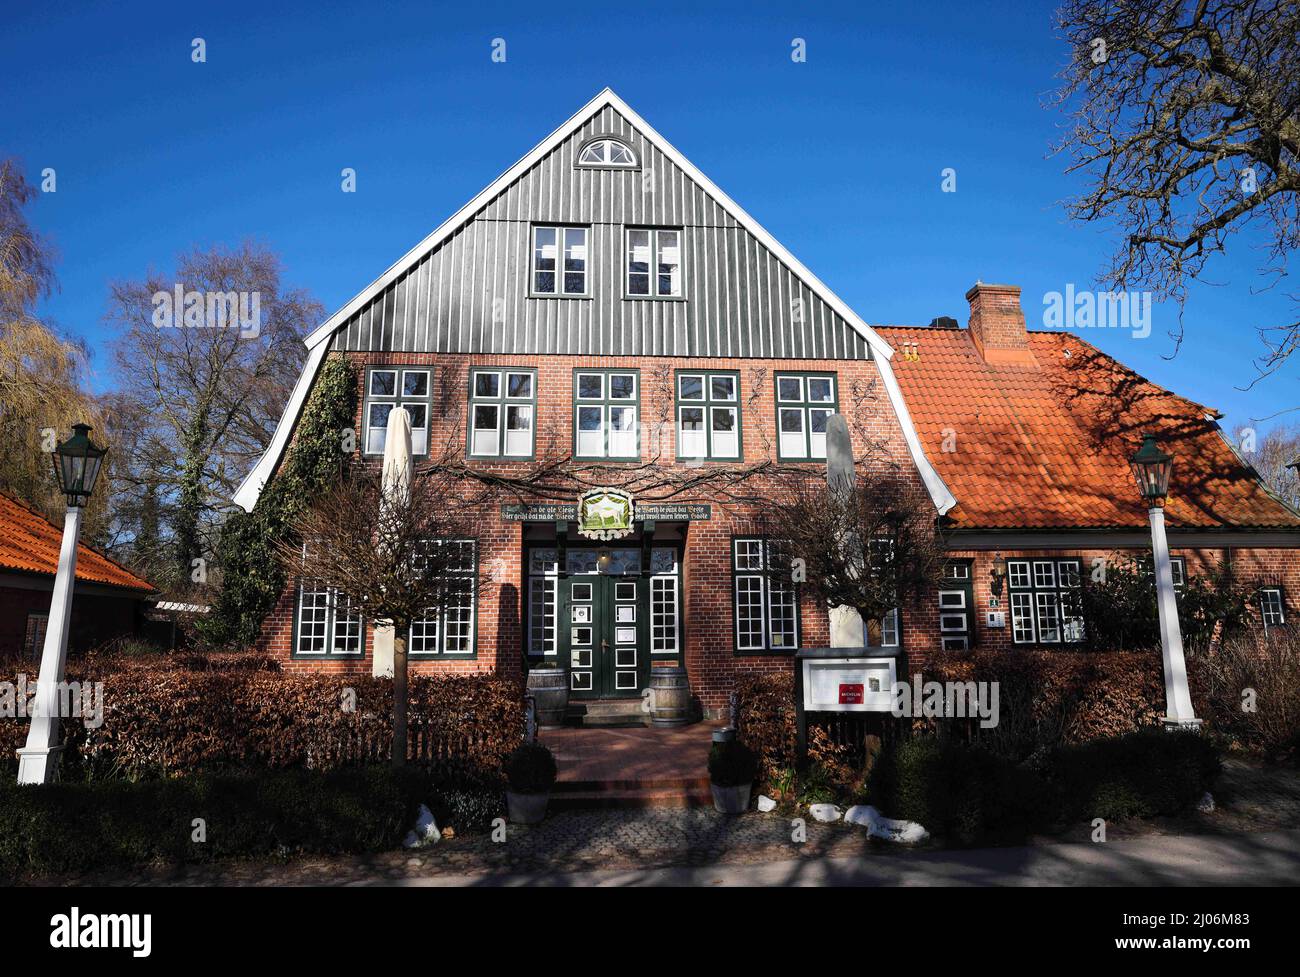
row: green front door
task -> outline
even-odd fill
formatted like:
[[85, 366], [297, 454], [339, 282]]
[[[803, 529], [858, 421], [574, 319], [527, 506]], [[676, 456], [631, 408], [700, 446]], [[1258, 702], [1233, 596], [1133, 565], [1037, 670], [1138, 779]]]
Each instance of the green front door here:
[[[579, 558], [580, 565], [591, 563], [591, 572], [561, 576], [559, 590], [559, 649], [562, 661], [570, 662], [570, 695], [575, 699], [638, 698], [647, 682], [649, 668], [648, 581], [636, 571], [603, 573], [595, 567], [593, 550], [590, 562]], [[611, 570], [624, 569], [615, 561]]]

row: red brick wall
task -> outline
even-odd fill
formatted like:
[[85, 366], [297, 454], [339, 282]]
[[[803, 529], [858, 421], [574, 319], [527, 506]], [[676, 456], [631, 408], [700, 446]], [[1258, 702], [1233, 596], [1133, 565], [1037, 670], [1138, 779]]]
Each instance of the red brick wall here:
[[[139, 600], [135, 598], [85, 594], [79, 591], [74, 594], [69, 640], [69, 654], [78, 654], [118, 637], [135, 633], [139, 622]], [[24, 651], [28, 614], [49, 615], [52, 591], [0, 586], [0, 656], [16, 656]], [[40, 659], [39, 648], [33, 661]]]
[[[643, 427], [667, 422], [657, 457], [651, 433], [642, 429], [642, 459], [675, 466], [672, 381], [676, 369], [710, 369], [739, 371], [744, 463], [775, 458], [774, 373], [784, 370], [836, 372], [840, 407], [849, 420], [856, 454], [865, 453], [868, 440], [883, 443], [885, 450], [910, 471], [911, 463], [897, 421], [880, 385], [875, 364], [869, 361], [711, 360], [644, 358], [370, 353], [349, 355], [358, 367], [358, 432], [364, 400], [364, 365], [426, 365], [435, 367], [430, 439], [436, 453], [449, 441], [457, 453], [463, 452], [468, 411], [468, 371], [471, 366], [534, 367], [538, 372], [537, 453], [568, 453], [572, 444], [574, 368], [640, 368], [640, 405]], [[690, 523], [684, 548], [681, 617], [684, 634], [684, 660], [693, 689], [710, 713], [724, 709], [736, 675], [790, 669], [790, 658], [780, 655], [736, 655], [734, 649], [730, 557], [731, 538], [753, 531], [744, 508], [703, 494], [674, 500], [712, 503], [712, 519]], [[522, 673], [523, 633], [522, 524], [502, 521], [497, 504], [486, 509], [480, 522], [480, 567], [493, 567], [495, 576], [479, 595], [476, 659], [412, 662], [413, 672], [494, 672], [514, 676]], [[285, 660], [290, 671], [370, 671], [373, 633], [367, 625], [365, 657], [357, 660], [290, 660], [294, 594], [287, 590], [263, 627], [264, 646]], [[1285, 584], [1292, 607], [1300, 596], [1300, 550], [1237, 550], [1235, 556], [1244, 579], [1274, 579]], [[903, 613], [903, 641], [913, 668], [924, 663], [926, 653], [938, 648], [937, 600], [932, 596]], [[988, 606], [992, 552], [953, 553], [973, 558], [976, 639], [985, 647], [1011, 648], [1010, 628], [985, 629], [982, 621]], [[810, 647], [829, 642], [828, 615], [809, 598], [800, 607], [801, 643]], [[1109, 550], [1005, 551], [1004, 557], [1053, 555], [1081, 557], [1086, 573], [1094, 556], [1106, 556]], [[1222, 554], [1218, 551], [1177, 550], [1188, 557], [1189, 573]], [[477, 467], [521, 472], [530, 462], [474, 462]], [[764, 483], [755, 481], [752, 489], [761, 494]], [[667, 369], [666, 385], [657, 375]]]
[[[468, 370], [473, 366], [535, 367], [538, 375], [537, 454], [568, 454], [572, 444], [574, 368], [639, 368], [643, 460], [675, 466], [673, 386], [676, 369], [725, 370], [739, 372], [744, 464], [775, 458], [776, 432], [774, 374], [781, 371], [835, 372], [840, 409], [848, 416], [856, 453], [867, 453], [869, 443], [882, 445], [889, 457], [910, 469], [910, 457], [874, 362], [837, 360], [800, 361], [739, 359], [698, 361], [670, 358], [347, 353], [358, 367], [358, 432], [362, 431], [364, 367], [380, 365], [434, 366], [430, 443], [436, 453], [449, 442], [457, 453], [463, 453], [468, 412]], [[712, 519], [691, 523], [686, 535], [681, 608], [685, 658], [693, 689], [709, 710], [725, 706], [735, 673], [790, 669], [789, 659], [781, 655], [737, 656], [734, 651], [730, 558], [731, 536], [753, 531], [743, 506], [729, 505], [707, 494], [671, 500], [711, 503]], [[412, 661], [413, 672], [494, 671], [517, 676], [523, 669], [522, 525], [501, 520], [498, 504], [482, 514], [480, 542], [480, 567], [494, 566], [497, 576], [479, 597], [476, 660]], [[263, 646], [284, 659], [290, 671], [370, 671], [374, 636], [368, 626], [364, 659], [290, 660], [295, 595], [288, 590], [263, 627]], [[803, 644], [825, 644], [828, 640], [827, 612], [804, 599], [800, 617]], [[473, 461], [486, 470], [524, 471], [529, 462]], [[657, 453], [652, 426], [664, 424]], [[765, 483], [755, 479], [751, 491], [761, 496]]]

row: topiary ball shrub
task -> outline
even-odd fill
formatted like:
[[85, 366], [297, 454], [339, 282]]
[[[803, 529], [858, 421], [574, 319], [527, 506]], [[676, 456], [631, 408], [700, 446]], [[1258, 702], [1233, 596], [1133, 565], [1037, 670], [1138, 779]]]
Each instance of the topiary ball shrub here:
[[1158, 727], [1116, 737], [1098, 740], [1056, 751], [1052, 771], [1065, 817], [1072, 819], [1116, 819], [1180, 814], [1193, 806], [1213, 784], [1221, 768], [1217, 749], [1207, 737], [1188, 732], [1168, 732]]
[[987, 751], [921, 735], [898, 743], [882, 751], [873, 766], [865, 787], [866, 800], [887, 816], [917, 822], [934, 834], [966, 844], [982, 841], [1019, 841], [1051, 824], [1053, 811], [1047, 784], [1035, 773]]
[[757, 775], [757, 757], [755, 753], [736, 740], [714, 743], [708, 758], [708, 768], [711, 781], [714, 785], [721, 787], [735, 787], [754, 783]]
[[554, 784], [557, 776], [557, 767], [551, 751], [546, 747], [536, 742], [519, 746], [509, 756], [506, 762], [505, 771], [510, 792], [521, 794], [539, 794], [549, 792]]

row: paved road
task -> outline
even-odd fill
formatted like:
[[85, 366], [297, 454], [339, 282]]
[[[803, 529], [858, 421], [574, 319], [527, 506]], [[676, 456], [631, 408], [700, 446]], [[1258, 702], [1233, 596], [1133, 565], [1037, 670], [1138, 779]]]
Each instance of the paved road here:
[[904, 852], [854, 857], [802, 858], [775, 862], [634, 870], [585, 871], [572, 873], [449, 875], [358, 881], [353, 884], [420, 886], [565, 886], [707, 885], [740, 886], [804, 885], [821, 886], [868, 885], [1300, 885], [1300, 831], [1290, 830], [1227, 836], [1153, 836], [1095, 844], [1058, 844], [959, 851]]

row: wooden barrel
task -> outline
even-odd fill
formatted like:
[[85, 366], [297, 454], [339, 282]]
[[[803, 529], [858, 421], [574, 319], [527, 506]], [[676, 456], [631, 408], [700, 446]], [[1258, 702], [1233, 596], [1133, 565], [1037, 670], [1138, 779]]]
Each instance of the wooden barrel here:
[[527, 678], [527, 687], [534, 697], [538, 727], [558, 727], [564, 724], [568, 702], [568, 687], [566, 671], [562, 668], [534, 668], [529, 671]]
[[650, 680], [650, 687], [653, 691], [653, 700], [652, 724], [657, 727], [672, 727], [685, 725], [691, 722], [691, 698], [688, 678], [685, 669], [681, 667], [656, 667], [651, 669]]

